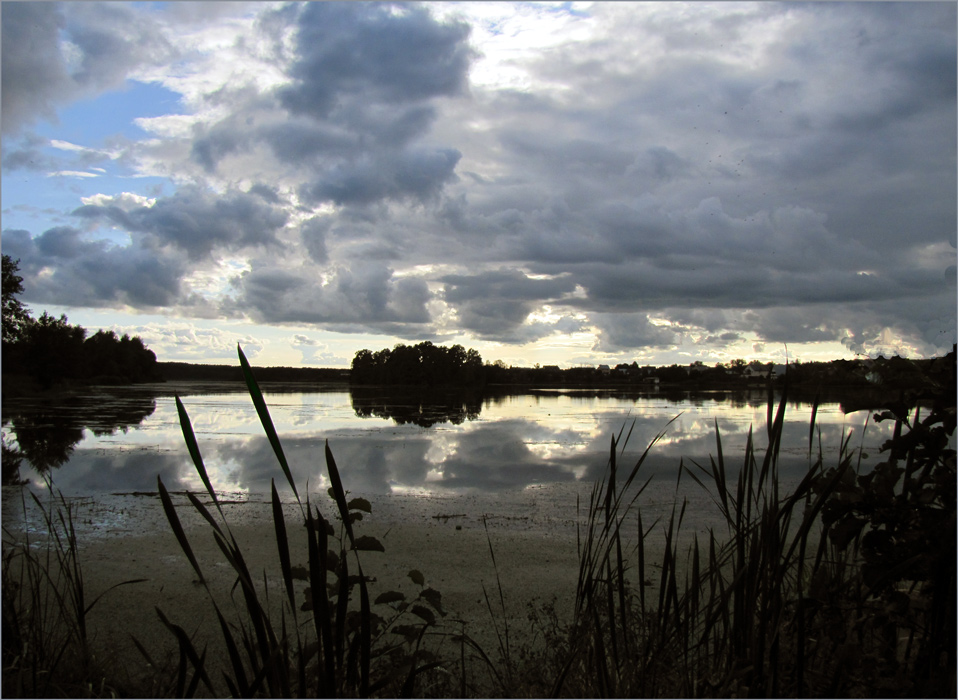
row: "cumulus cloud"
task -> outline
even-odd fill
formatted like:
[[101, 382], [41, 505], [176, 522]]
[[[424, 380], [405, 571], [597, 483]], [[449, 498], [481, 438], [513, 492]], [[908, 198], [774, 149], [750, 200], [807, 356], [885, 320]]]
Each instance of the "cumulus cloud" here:
[[125, 305], [144, 310], [173, 305], [180, 297], [184, 267], [182, 258], [176, 255], [160, 254], [154, 250], [135, 244], [127, 248], [112, 246], [104, 241], [85, 241], [80, 230], [67, 226], [50, 229], [33, 239], [26, 230], [7, 230], [3, 232], [3, 252], [20, 261], [19, 267], [23, 277], [24, 297], [32, 302], [97, 307]]
[[238, 291], [236, 299], [227, 303], [223, 309], [229, 313], [243, 312], [258, 322], [316, 324], [331, 328], [351, 330], [368, 329], [405, 334], [420, 332], [431, 321], [426, 305], [430, 295], [424, 280], [412, 277], [396, 278], [390, 268], [377, 263], [360, 263], [349, 267], [334, 267], [321, 276], [308, 276], [263, 263], [236, 277], [232, 283]]
[[120, 334], [126, 333], [140, 336], [148, 347], [154, 351], [162, 361], [214, 362], [219, 361], [235, 363], [237, 359], [237, 343], [241, 346], [245, 355], [252, 360], [263, 351], [265, 346], [263, 341], [247, 333], [238, 332], [226, 327], [205, 327], [192, 322], [172, 321], [165, 323], [154, 323], [125, 326], [113, 326], [113, 330]]
[[473, 52], [468, 43], [469, 26], [460, 22], [438, 22], [425, 8], [361, 3], [308, 3], [303, 6], [278, 10], [260, 24], [261, 31], [276, 33], [282, 23], [291, 26], [291, 56], [286, 70], [289, 80], [271, 93], [238, 91], [233, 113], [211, 124], [199, 125], [191, 147], [192, 158], [208, 173], [216, 173], [224, 162], [243, 162], [244, 156], [264, 152], [274, 157], [276, 170], [293, 168], [299, 181], [294, 190], [306, 204], [369, 205], [386, 200], [420, 202], [435, 201], [446, 185], [456, 181], [455, 168], [462, 155], [457, 149], [428, 141], [429, 132], [438, 115], [432, 101], [464, 93]]
[[323, 263], [327, 262], [328, 256], [326, 243], [326, 239], [331, 223], [329, 219], [318, 217], [312, 217], [303, 223], [300, 228], [300, 233], [302, 241], [308, 252], [311, 259], [317, 263]]
[[[183, 96], [181, 112], [139, 120], [152, 138], [124, 145], [124, 162], [141, 174], [169, 176], [175, 191], [163, 197], [132, 185], [87, 195], [32, 240], [20, 229], [4, 232], [4, 247], [24, 253], [31, 293], [59, 303], [182, 305], [199, 292], [216, 313], [262, 322], [422, 339], [457, 331], [478, 339], [521, 345], [557, 334], [593, 333], [596, 353], [724, 352], [729, 348], [826, 343], [858, 352], [886, 346], [930, 354], [953, 343], [956, 207], [956, 8], [948, 4], [746, 4], [598, 3], [582, 8], [504, 4], [482, 8], [370, 3], [320, 3], [227, 7], [188, 4], [158, 9], [80, 3], [73, 5], [4, 5], [4, 134], [18, 132], [72, 99], [147, 73]], [[88, 172], [118, 155], [107, 145], [26, 135], [3, 154], [4, 173]], [[233, 284], [199, 289], [198, 279], [226, 256], [238, 260]], [[80, 282], [96, 260], [109, 261], [100, 285]], [[112, 227], [129, 236], [129, 247], [94, 240]]]
[[59, 34], [65, 23], [60, 7], [53, 3], [39, 3], [17, 2], [4, 6], [2, 28], [2, 80], [4, 95], [2, 110], [3, 133], [14, 133], [38, 118], [56, 119], [55, 105], [64, 97], [63, 91], [72, 85], [59, 46]]
[[400, 152], [382, 157], [371, 157], [360, 162], [339, 165], [324, 173], [318, 181], [305, 184], [297, 190], [301, 199], [312, 204], [331, 202], [342, 205], [369, 204], [386, 199], [426, 201], [435, 199], [445, 183], [456, 180], [454, 169], [462, 154], [454, 149], [438, 149]]
[[453, 95], [464, 91], [471, 52], [466, 40], [469, 33], [468, 25], [456, 22], [441, 24], [424, 8], [381, 4], [325, 3], [306, 3], [299, 17], [296, 36], [297, 59], [289, 70], [296, 83], [281, 92], [281, 101], [291, 112], [327, 118], [342, 100], [357, 99], [401, 105], [443, 95]]
[[[656, 348], [667, 348], [678, 344], [682, 336], [682, 328], [675, 328], [668, 324], [654, 324], [647, 314], [636, 313], [630, 314], [606, 314], [598, 313], [592, 317], [599, 331], [595, 350], [613, 353], [628, 350]], [[725, 338], [726, 343], [733, 338]]]
[[171, 196], [138, 206], [107, 204], [84, 204], [72, 213], [82, 219], [113, 224], [131, 233], [143, 233], [158, 245], [179, 247], [193, 258], [207, 257], [217, 247], [233, 250], [247, 246], [275, 246], [280, 245], [275, 233], [286, 224], [289, 215], [285, 210], [268, 204], [259, 197], [241, 192], [231, 192], [225, 195], [219, 195], [193, 187], [183, 187]]
[[[473, 275], [447, 275], [441, 278], [444, 285], [443, 300], [457, 310], [460, 325], [482, 338], [507, 342], [517, 342], [522, 335], [523, 340], [530, 340], [527, 333], [521, 333], [520, 328], [531, 312], [541, 305], [560, 300], [575, 289], [575, 282], [569, 277], [549, 278], [534, 278], [517, 271], [500, 269]], [[546, 329], [541, 323], [537, 328]]]
[[93, 94], [120, 85], [132, 71], [145, 64], [154, 64], [170, 59], [173, 50], [150, 18], [126, 5], [118, 3], [51, 3], [13, 2], [4, 5], [2, 28], [2, 80], [4, 95], [2, 110], [3, 134], [15, 134], [40, 119], [56, 122], [58, 108], [75, 97]]
[[328, 366], [333, 365], [342, 364], [342, 360], [331, 353], [327, 344], [303, 334], [294, 334], [289, 340], [290, 345], [301, 353], [301, 364], [308, 365]]

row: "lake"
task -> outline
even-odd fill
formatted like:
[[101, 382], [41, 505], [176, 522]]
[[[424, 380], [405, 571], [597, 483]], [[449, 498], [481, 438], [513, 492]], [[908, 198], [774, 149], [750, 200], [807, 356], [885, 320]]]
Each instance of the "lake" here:
[[[667, 431], [652, 451], [644, 469], [673, 486], [682, 460], [706, 465], [716, 450], [716, 425], [720, 432], [726, 461], [736, 467], [742, 462], [749, 428], [753, 427], [757, 449], [764, 451], [767, 407], [765, 392], [707, 392], [665, 396], [604, 391], [545, 390], [502, 396], [418, 396], [379, 389], [305, 391], [288, 386], [264, 387], [264, 395], [299, 489], [326, 490], [324, 443], [328, 440], [348, 491], [365, 494], [503, 494], [537, 486], [562, 484], [589, 486], [605, 472], [612, 435], [631, 431], [624, 455], [630, 466], [657, 433]], [[158, 475], [169, 491], [202, 490], [202, 484], [191, 462], [181, 432], [173, 395], [178, 392], [188, 412], [212, 483], [217, 491], [236, 499], [267, 493], [274, 478], [281, 493], [291, 495], [248, 395], [237, 384], [186, 384], [96, 388], [63, 399], [9, 399], [4, 406], [3, 429], [6, 444], [18, 445], [26, 457], [15, 473], [5, 467], [4, 484], [24, 479], [42, 487], [41, 473], [49, 474], [62, 493], [76, 497], [156, 491]], [[820, 405], [816, 419], [827, 466], [835, 465], [843, 434], [854, 431], [851, 442], [873, 461], [892, 426], [871, 422], [868, 410], [845, 414], [838, 403]], [[783, 479], [800, 478], [806, 469], [811, 405], [797, 401], [787, 405], [781, 462]]]

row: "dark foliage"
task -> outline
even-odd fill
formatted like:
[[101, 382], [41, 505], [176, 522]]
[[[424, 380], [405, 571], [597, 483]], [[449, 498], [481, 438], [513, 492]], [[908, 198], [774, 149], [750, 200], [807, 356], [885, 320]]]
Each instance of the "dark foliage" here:
[[[230, 697], [251, 697], [264, 694], [274, 697], [410, 697], [442, 662], [421, 644], [445, 613], [438, 590], [425, 587], [425, 577], [416, 569], [407, 575], [420, 589], [412, 600], [399, 590], [385, 590], [372, 599], [371, 586], [376, 580], [364, 574], [361, 553], [386, 551], [377, 537], [356, 534], [364, 514], [371, 513], [371, 503], [359, 497], [349, 500], [329, 444], [324, 448], [331, 496], [338, 514], [326, 519], [318, 503], [301, 499], [257, 380], [240, 349], [241, 365], [249, 393], [278, 462], [295, 498], [307, 534], [306, 565], [293, 565], [286, 519], [274, 482], [271, 493], [277, 549], [282, 577], [282, 610], [278, 618], [271, 606], [268, 590], [260, 590], [227, 521], [207, 473], [186, 409], [177, 396], [176, 403], [187, 449], [215, 509], [214, 514], [192, 494], [187, 494], [192, 505], [211, 527], [227, 561], [237, 575], [236, 587], [245, 604], [238, 624], [229, 624], [201, 569], [166, 488], [158, 476], [158, 489], [171, 529], [207, 593], [222, 630], [229, 665], [222, 670], [222, 680]], [[157, 608], [161, 621], [176, 637], [181, 654], [176, 686], [169, 689], [176, 697], [191, 697], [202, 684], [210, 694], [217, 695], [216, 676], [207, 673], [206, 650], [198, 651], [182, 627], [173, 623]], [[309, 584], [299, 594], [299, 581]]]
[[887, 458], [866, 474], [841, 474], [821, 514], [829, 540], [838, 550], [857, 553], [861, 561], [862, 607], [871, 613], [868, 620], [872, 634], [882, 640], [875, 655], [852, 656], [849, 673], [877, 674], [889, 679], [900, 677], [904, 669], [899, 648], [905, 639], [911, 692], [934, 695], [948, 690], [955, 673], [956, 621], [956, 453], [950, 440], [956, 426], [955, 387], [955, 351], [935, 362], [927, 375], [936, 383], [905, 392], [874, 417], [876, 421], [895, 420], [893, 436], [880, 448]]
[[133, 383], [158, 379], [155, 354], [147, 348], [139, 337], [119, 336], [114, 332], [102, 330], [87, 338], [87, 331], [79, 325], [71, 325], [65, 315], [56, 318], [45, 312], [37, 319], [33, 319], [17, 297], [23, 291], [21, 278], [17, 274], [17, 263], [5, 255], [3, 259], [3, 337], [4, 373], [28, 375], [45, 390], [63, 382]]
[[351, 382], [359, 384], [381, 384], [415, 386], [422, 385], [450, 385], [471, 386], [483, 383], [484, 377], [482, 359], [478, 351], [471, 349], [467, 350], [458, 344], [450, 347], [436, 346], [427, 340], [414, 346], [398, 344], [391, 350], [385, 349], [375, 352], [365, 349], [358, 351], [352, 362]]
[[17, 273], [19, 261], [15, 261], [8, 255], [2, 255], [2, 341], [5, 346], [21, 337], [24, 328], [31, 320], [27, 309], [17, 297], [23, 292], [22, 279]]

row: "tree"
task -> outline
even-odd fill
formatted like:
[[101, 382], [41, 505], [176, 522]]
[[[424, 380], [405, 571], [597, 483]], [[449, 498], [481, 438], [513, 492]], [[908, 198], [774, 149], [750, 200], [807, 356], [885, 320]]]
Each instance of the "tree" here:
[[49, 388], [56, 382], [65, 379], [73, 379], [79, 377], [83, 364], [83, 344], [86, 333], [85, 329], [78, 325], [70, 325], [66, 316], [62, 314], [58, 320], [44, 311], [41, 317], [27, 326], [24, 336], [18, 344], [25, 346], [24, 360], [27, 371], [39, 381], [44, 388]]
[[119, 339], [114, 331], [100, 330], [83, 343], [83, 353], [86, 375], [108, 381], [135, 382], [152, 380], [157, 378], [155, 354], [146, 348], [139, 336], [132, 337], [125, 335]]
[[351, 380], [356, 384], [382, 383], [391, 385], [424, 386], [472, 385], [483, 382], [484, 370], [481, 355], [474, 349], [466, 349], [458, 344], [450, 347], [438, 346], [429, 341], [424, 341], [414, 346], [398, 344], [391, 349], [385, 349], [375, 352], [365, 349], [357, 351], [352, 362]]
[[16, 296], [23, 293], [22, 278], [18, 273], [19, 267], [19, 260], [15, 261], [8, 255], [4, 254], [2, 258], [2, 341], [4, 345], [14, 343], [22, 338], [25, 330], [32, 320], [28, 310]]

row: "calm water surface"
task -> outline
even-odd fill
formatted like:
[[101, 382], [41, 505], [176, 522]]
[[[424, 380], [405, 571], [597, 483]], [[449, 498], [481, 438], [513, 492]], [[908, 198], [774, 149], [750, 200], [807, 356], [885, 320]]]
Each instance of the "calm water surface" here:
[[[666, 431], [643, 468], [673, 490], [681, 461], [705, 464], [716, 451], [716, 425], [727, 462], [739, 466], [750, 426], [760, 451], [767, 445], [765, 392], [700, 394], [671, 397], [593, 392], [546, 391], [484, 399], [410, 397], [368, 389], [353, 394], [347, 391], [265, 391], [266, 400], [298, 486], [326, 490], [324, 443], [328, 440], [348, 491], [366, 494], [505, 494], [536, 486], [563, 484], [589, 486], [605, 472], [612, 435], [631, 430], [624, 458], [631, 465], [656, 433]], [[282, 492], [286, 484], [248, 395], [232, 386], [167, 385], [97, 390], [54, 403], [37, 400], [8, 401], [4, 407], [3, 430], [6, 443], [18, 446], [26, 456], [17, 473], [4, 473], [5, 485], [21, 478], [42, 489], [42, 474], [49, 474], [62, 492], [72, 497], [156, 491], [158, 475], [169, 491], [203, 490], [183, 440], [172, 392], [178, 391], [188, 411], [211, 480], [217, 491], [239, 498], [268, 493], [273, 478]], [[853, 430], [852, 446], [862, 447], [872, 463], [891, 426], [871, 422], [867, 410], [845, 414], [837, 403], [819, 406], [816, 420], [827, 465], [835, 465], [842, 436]], [[806, 469], [811, 404], [788, 404], [782, 450], [783, 478], [800, 478]]]

